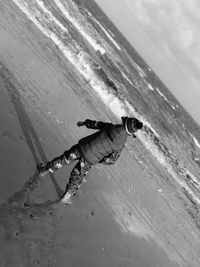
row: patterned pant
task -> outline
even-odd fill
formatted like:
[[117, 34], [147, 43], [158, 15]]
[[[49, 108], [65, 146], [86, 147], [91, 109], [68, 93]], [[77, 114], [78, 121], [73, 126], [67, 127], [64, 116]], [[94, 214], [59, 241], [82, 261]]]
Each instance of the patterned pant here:
[[78, 162], [73, 169], [70, 175], [69, 181], [66, 187], [66, 192], [69, 192], [73, 194], [77, 191], [81, 184], [84, 178], [92, 166], [84, 160], [80, 152], [78, 145], [74, 145], [71, 149], [66, 151], [60, 156], [55, 158], [50, 162], [46, 163], [46, 168], [51, 172], [63, 167], [65, 165], [67, 165], [74, 162], [74, 161], [78, 160]]

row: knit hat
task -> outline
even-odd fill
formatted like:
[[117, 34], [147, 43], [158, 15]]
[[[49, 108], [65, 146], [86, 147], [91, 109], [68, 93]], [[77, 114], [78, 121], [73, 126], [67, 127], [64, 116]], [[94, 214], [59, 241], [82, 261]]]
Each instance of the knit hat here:
[[143, 127], [143, 123], [137, 119], [136, 118], [122, 117], [122, 121], [126, 130], [129, 135], [130, 135], [134, 134], [137, 130], [142, 128]]

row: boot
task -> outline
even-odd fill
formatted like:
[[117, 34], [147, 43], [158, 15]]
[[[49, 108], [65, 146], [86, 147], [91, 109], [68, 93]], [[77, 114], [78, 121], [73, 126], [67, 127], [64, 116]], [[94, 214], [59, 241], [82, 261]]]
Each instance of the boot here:
[[51, 168], [47, 168], [47, 166], [43, 163], [41, 163], [37, 165], [37, 169], [39, 173], [40, 176], [42, 177], [46, 175], [46, 174], [50, 172], [51, 173], [53, 173], [53, 169]]

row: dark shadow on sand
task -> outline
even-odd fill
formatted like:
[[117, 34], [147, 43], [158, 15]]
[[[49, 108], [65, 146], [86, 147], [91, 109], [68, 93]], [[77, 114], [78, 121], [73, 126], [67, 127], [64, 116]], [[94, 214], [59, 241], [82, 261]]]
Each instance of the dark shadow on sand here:
[[[14, 77], [11, 72], [0, 63], [0, 74], [3, 80], [9, 96], [11, 101], [15, 108], [21, 128], [24, 134], [27, 143], [33, 156], [36, 165], [41, 161], [37, 157], [37, 150], [40, 155], [43, 162], [47, 162], [47, 158], [43, 150], [36, 132], [22, 103], [20, 94], [17, 87], [19, 87], [18, 83]], [[14, 193], [8, 200], [8, 204], [18, 205], [22, 207], [25, 202], [27, 202], [28, 194], [32, 191], [38, 186], [40, 178], [38, 174], [37, 169], [32, 177], [30, 177], [26, 182], [23, 187], [20, 191]], [[57, 193], [58, 198], [62, 197], [63, 192], [55, 179], [54, 175], [50, 174], [50, 177], [53, 184]], [[44, 207], [52, 201], [48, 201], [39, 205]], [[50, 203], [56, 203], [57, 200]]]

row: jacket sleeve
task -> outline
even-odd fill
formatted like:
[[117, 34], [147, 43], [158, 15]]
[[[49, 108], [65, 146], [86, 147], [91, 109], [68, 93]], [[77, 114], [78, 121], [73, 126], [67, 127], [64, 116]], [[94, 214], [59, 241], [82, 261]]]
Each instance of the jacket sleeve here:
[[85, 126], [90, 129], [95, 129], [100, 130], [105, 128], [113, 124], [104, 122], [100, 121], [97, 121], [88, 119], [84, 121], [83, 124]]
[[106, 165], [110, 165], [115, 163], [118, 159], [120, 156], [121, 151], [117, 151], [113, 152], [107, 156], [103, 158], [100, 162], [101, 163]]

